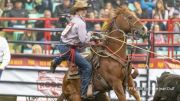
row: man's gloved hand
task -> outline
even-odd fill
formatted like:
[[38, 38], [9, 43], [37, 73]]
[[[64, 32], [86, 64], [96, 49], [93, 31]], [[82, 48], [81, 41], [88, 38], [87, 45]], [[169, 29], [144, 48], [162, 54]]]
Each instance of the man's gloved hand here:
[[50, 70], [53, 74], [54, 73], [57, 66], [58, 65], [56, 65], [54, 60], [51, 61]]

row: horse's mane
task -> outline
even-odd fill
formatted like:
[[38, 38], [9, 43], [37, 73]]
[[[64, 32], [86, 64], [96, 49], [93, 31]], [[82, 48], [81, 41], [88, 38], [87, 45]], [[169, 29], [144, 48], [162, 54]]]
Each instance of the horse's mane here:
[[125, 6], [120, 6], [119, 8], [115, 9], [114, 14], [114, 16], [106, 21], [106, 24], [103, 29], [105, 31], [110, 31], [111, 27], [112, 27], [113, 19], [117, 17], [119, 14], [123, 14], [127, 12], [130, 13], [134, 14], [127, 8], [129, 7]]

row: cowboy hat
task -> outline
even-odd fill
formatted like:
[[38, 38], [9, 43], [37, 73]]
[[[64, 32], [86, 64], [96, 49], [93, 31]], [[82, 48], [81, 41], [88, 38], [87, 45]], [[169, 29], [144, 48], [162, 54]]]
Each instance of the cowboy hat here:
[[74, 10], [72, 11], [76, 11], [81, 9], [85, 9], [89, 8], [88, 4], [85, 0], [83, 1], [76, 1], [72, 9]]

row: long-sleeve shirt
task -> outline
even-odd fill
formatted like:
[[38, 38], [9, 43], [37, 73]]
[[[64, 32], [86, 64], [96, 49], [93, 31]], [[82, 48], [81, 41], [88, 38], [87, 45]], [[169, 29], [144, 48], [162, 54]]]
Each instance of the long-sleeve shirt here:
[[10, 56], [11, 58], [10, 54], [9, 47], [6, 39], [2, 37], [0, 37], [0, 69], [3, 69], [9, 64], [10, 60]]
[[87, 33], [86, 27], [86, 23], [85, 22], [80, 16], [76, 15], [75, 15], [70, 22], [71, 23], [73, 23], [73, 26], [72, 27], [67, 34], [61, 36], [62, 42], [63, 42], [70, 45], [76, 45], [88, 43], [90, 41], [90, 37], [91, 37], [90, 33]]

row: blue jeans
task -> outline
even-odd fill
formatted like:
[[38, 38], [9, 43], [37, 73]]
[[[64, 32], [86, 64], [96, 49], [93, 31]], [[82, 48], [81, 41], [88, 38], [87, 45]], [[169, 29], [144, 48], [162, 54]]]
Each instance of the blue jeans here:
[[[81, 96], [84, 95], [86, 95], [89, 83], [90, 83], [92, 68], [91, 64], [84, 58], [82, 57], [80, 53], [76, 50], [75, 53], [75, 64], [79, 67], [79, 71], [81, 78]], [[70, 52], [67, 52], [70, 50], [70, 46], [63, 45], [59, 45], [58, 48], [61, 54], [66, 53], [68, 53], [60, 57], [56, 57], [54, 60], [55, 60], [55, 64], [57, 65], [64, 60], [70, 60]]]

